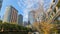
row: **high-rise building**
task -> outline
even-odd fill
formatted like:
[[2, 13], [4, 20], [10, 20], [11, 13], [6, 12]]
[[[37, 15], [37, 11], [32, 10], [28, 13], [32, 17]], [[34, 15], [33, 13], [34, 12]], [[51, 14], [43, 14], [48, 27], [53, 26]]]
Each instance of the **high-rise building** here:
[[13, 6], [9, 6], [5, 8], [7, 9], [6, 10], [4, 16], [3, 22], [8, 22], [13, 24], [17, 24], [18, 20], [18, 12]]
[[3, 0], [0, 0], [0, 11], [1, 9]]
[[28, 20], [31, 24], [35, 22], [35, 11], [30, 11], [28, 14]]
[[20, 13], [20, 15], [18, 15], [18, 24], [22, 26], [23, 26], [23, 17]]

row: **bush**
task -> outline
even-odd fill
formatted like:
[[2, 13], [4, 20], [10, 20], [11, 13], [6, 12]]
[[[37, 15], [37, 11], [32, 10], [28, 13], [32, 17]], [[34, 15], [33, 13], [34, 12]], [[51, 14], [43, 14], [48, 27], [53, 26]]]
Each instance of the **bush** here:
[[31, 31], [31, 29], [29, 28], [27, 28], [23, 26], [21, 26], [17, 24], [12, 24], [5, 22], [3, 24], [1, 20], [0, 23], [0, 32], [3, 28], [4, 31]]

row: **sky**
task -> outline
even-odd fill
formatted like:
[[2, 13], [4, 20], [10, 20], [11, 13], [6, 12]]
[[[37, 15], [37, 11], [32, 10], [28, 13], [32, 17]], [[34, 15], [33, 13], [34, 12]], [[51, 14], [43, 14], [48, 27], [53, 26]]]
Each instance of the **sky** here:
[[18, 10], [18, 14], [22, 14], [23, 16], [23, 21], [27, 21], [28, 19], [28, 13], [32, 7], [32, 9], [35, 9], [39, 7], [38, 2], [43, 3], [44, 4], [44, 8], [45, 10], [49, 8], [50, 4], [52, 1], [50, 0], [3, 0], [3, 2], [0, 14], [2, 20], [5, 12], [6, 7], [10, 5], [11, 5]]

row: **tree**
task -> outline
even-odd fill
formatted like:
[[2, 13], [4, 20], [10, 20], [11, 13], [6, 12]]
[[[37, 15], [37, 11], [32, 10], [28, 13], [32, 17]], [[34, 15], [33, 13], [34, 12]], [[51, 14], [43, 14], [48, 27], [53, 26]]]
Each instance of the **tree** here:
[[[54, 29], [56, 26], [54, 23], [55, 18], [59, 16], [56, 15], [59, 15], [59, 12], [53, 16], [52, 17], [54, 18], [49, 17], [52, 18], [45, 21], [41, 21], [40, 23], [40, 20], [34, 23], [33, 24], [33, 28], [34, 26], [37, 30], [38, 31], [41, 33], [42, 32], [44, 34], [50, 34], [51, 29]], [[56, 29], [55, 32], [57, 32]], [[53, 22], [53, 23], [52, 24], [52, 22]]]
[[42, 23], [37, 22], [32, 25], [35, 27], [41, 34], [41, 32], [45, 34], [49, 34], [51, 29], [54, 28], [54, 25], [49, 23], [50, 22], [40, 22]]
[[2, 20], [0, 20], [0, 23], [2, 23]]

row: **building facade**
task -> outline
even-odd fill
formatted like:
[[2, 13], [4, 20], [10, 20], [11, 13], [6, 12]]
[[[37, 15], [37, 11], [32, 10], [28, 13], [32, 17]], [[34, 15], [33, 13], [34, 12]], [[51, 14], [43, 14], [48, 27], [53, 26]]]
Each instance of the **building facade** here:
[[0, 0], [0, 11], [1, 9], [3, 0]]
[[8, 23], [16, 24], [18, 21], [18, 11], [12, 6], [8, 6], [7, 8], [6, 6], [6, 10], [4, 15], [3, 22], [10, 22]]
[[23, 26], [23, 17], [20, 13], [18, 16], [18, 24], [22, 26]]
[[[1, 9], [3, 0], [0, 0], [0, 11]], [[1, 15], [0, 18], [1, 20]]]
[[30, 11], [28, 14], [28, 20], [31, 24], [35, 22], [35, 11]]

